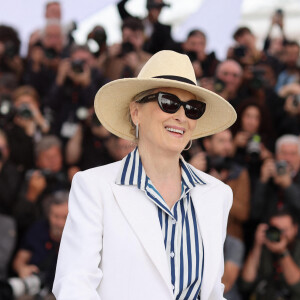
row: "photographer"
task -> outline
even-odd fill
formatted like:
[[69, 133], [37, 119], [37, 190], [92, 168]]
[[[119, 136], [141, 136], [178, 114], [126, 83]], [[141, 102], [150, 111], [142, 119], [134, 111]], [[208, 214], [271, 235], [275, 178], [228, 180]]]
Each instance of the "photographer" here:
[[12, 216], [13, 209], [15, 204], [20, 183], [21, 177], [14, 163], [11, 162], [9, 158], [10, 151], [6, 136], [4, 132], [0, 129], [0, 213], [7, 215]]
[[228, 225], [228, 234], [243, 241], [244, 237], [242, 224], [248, 219], [250, 206], [250, 185], [249, 176], [247, 170], [236, 163], [232, 160], [233, 148], [233, 143], [232, 134], [229, 129], [224, 131], [205, 138], [204, 138], [203, 142], [206, 152], [206, 156], [201, 153], [196, 154], [191, 160], [190, 163], [202, 171], [206, 171], [211, 175], [219, 179], [227, 184], [232, 188], [234, 197], [233, 200], [233, 205], [229, 214]]
[[216, 92], [228, 100], [232, 106], [236, 109], [238, 105], [245, 97], [241, 88], [243, 79], [243, 72], [242, 68], [239, 63], [231, 59], [229, 59], [222, 62], [217, 66], [215, 75], [216, 79], [213, 88]]
[[277, 208], [286, 207], [299, 214], [300, 210], [300, 205], [299, 201], [300, 197], [300, 142], [298, 136], [289, 135], [285, 135], [276, 140], [276, 160], [270, 159], [265, 160], [261, 168], [260, 177], [255, 187], [253, 198], [252, 214], [255, 219], [259, 221], [264, 221], [264, 217], [270, 212]]
[[283, 101], [280, 119], [280, 123], [278, 125], [278, 133], [282, 135], [282, 134], [291, 133], [296, 135], [300, 134], [300, 83], [292, 83], [283, 86], [279, 91], [279, 95]]
[[286, 41], [284, 45], [282, 60], [284, 67], [283, 71], [279, 74], [277, 83], [275, 89], [277, 93], [280, 93], [281, 88], [288, 84], [295, 83], [299, 82], [299, 71], [298, 62], [300, 50], [300, 47], [297, 41]]
[[267, 299], [278, 300], [297, 300], [300, 296], [300, 242], [297, 237], [298, 231], [298, 224], [295, 218], [290, 212], [283, 210], [279, 210], [269, 218], [268, 224], [261, 224], [257, 227], [254, 245], [245, 262], [241, 277], [241, 289], [247, 293], [253, 293], [257, 300], [263, 300]]
[[23, 71], [24, 69], [23, 62], [19, 54], [20, 48], [21, 43], [17, 31], [13, 28], [9, 26], [4, 25], [0, 25], [0, 67], [1, 73], [13, 73], [17, 80], [20, 81], [22, 77]]
[[214, 52], [208, 53], [206, 51], [206, 37], [205, 33], [200, 30], [195, 29], [189, 32], [186, 40], [182, 45], [183, 50], [187, 53], [190, 52], [195, 52], [198, 60], [203, 70], [203, 76], [206, 77], [213, 77], [215, 73], [218, 63], [219, 65], [219, 61], [216, 57]]
[[74, 166], [74, 165], [78, 166], [80, 170], [83, 170], [101, 165], [113, 162], [113, 160], [108, 153], [105, 144], [106, 140], [109, 138], [110, 134], [100, 123], [97, 118], [94, 112], [94, 109], [86, 110], [86, 115], [84, 119], [79, 123], [78, 128], [76, 132], [69, 140], [66, 145], [66, 163], [69, 165]]
[[42, 106], [44, 103], [44, 98], [47, 94], [51, 86], [55, 80], [61, 58], [67, 55], [69, 53], [65, 53], [65, 47], [67, 39], [63, 31], [63, 28], [59, 20], [48, 20], [48, 21], [41, 33], [40, 39], [35, 42], [30, 48], [24, 74], [24, 81], [25, 83], [33, 86], [40, 94], [42, 101]]
[[46, 136], [35, 146], [35, 161], [36, 169], [30, 170], [25, 174], [25, 181], [21, 189], [17, 205], [16, 204], [15, 214], [18, 224], [20, 236], [23, 234], [34, 221], [43, 216], [43, 211], [42, 209], [44, 196], [55, 191], [63, 189], [69, 189], [71, 178], [68, 177], [68, 173], [63, 167], [63, 159], [60, 139], [55, 136]]
[[46, 106], [52, 110], [54, 115], [54, 122], [55, 126], [53, 128], [55, 134], [67, 140], [75, 133], [79, 120], [75, 112], [81, 107], [88, 108], [92, 106], [95, 93], [107, 81], [95, 66], [95, 59], [88, 48], [85, 46], [72, 46], [70, 58], [64, 59], [60, 62], [55, 82], [52, 86], [51, 90], [48, 95]]
[[122, 44], [115, 44], [108, 48], [108, 53], [107, 60], [104, 65], [105, 69], [105, 75], [111, 80], [122, 78], [133, 77], [137, 75], [143, 66], [148, 60], [152, 56], [143, 50], [143, 45], [145, 41], [144, 27], [142, 21], [136, 18], [126, 18], [122, 25]]
[[[171, 26], [160, 23], [158, 19], [161, 12], [162, 8], [171, 6], [160, 0], [147, 0], [146, 6], [148, 13], [146, 17], [142, 20], [142, 24], [145, 29], [145, 38], [143, 42], [143, 49], [149, 53], [154, 54], [159, 51], [167, 49], [171, 46], [172, 47], [174, 42], [171, 36]], [[124, 21], [129, 18], [137, 18], [129, 14], [125, 7], [128, 0], [121, 0], [117, 6], [121, 19]]]
[[[62, 190], [51, 194], [43, 200], [46, 218], [38, 221], [31, 226], [22, 240], [18, 250], [13, 261], [13, 268], [19, 277], [28, 283], [30, 283], [27, 278], [36, 276], [40, 283], [38, 286], [36, 293], [40, 293], [43, 286], [43, 295], [51, 293], [55, 272], [56, 262], [61, 238], [68, 212], [68, 192]], [[30, 284], [26, 289], [31, 290]], [[38, 298], [42, 300], [46, 298]]]
[[21, 86], [15, 90], [12, 95], [12, 100], [13, 106], [8, 114], [7, 119], [11, 116], [11, 121], [7, 120], [8, 123], [5, 127], [11, 149], [11, 160], [23, 171], [33, 167], [33, 151], [34, 143], [40, 140], [43, 134], [47, 134], [50, 129], [50, 124], [42, 114], [39, 107], [40, 105], [39, 96], [35, 89], [30, 86]]

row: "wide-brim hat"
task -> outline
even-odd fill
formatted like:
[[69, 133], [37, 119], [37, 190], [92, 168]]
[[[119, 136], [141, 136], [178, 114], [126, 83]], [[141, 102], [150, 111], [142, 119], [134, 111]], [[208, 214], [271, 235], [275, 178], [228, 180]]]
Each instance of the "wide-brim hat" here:
[[144, 91], [157, 88], [168, 87], [185, 90], [195, 95], [196, 99], [200, 100], [206, 103], [206, 109], [204, 115], [198, 120], [191, 138], [195, 139], [220, 132], [231, 126], [236, 121], [236, 113], [232, 106], [223, 98], [217, 94], [209, 90], [197, 86], [194, 70], [188, 56], [173, 51], [163, 50], [153, 55], [144, 66], [141, 70], [137, 78], [129, 78], [119, 79], [108, 83], [99, 89], [95, 97], [95, 112], [102, 125], [112, 133], [126, 140], [135, 140], [134, 130], [133, 130], [129, 112], [129, 104], [136, 95]]

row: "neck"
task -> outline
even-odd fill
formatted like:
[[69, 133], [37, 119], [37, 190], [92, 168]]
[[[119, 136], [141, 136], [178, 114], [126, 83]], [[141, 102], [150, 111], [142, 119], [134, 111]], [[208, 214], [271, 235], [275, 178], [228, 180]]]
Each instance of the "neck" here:
[[139, 153], [146, 173], [153, 183], [158, 182], [162, 183], [164, 182], [181, 180], [181, 174], [179, 162], [180, 154], [176, 153], [172, 153], [166, 152], [161, 149], [152, 147], [148, 147], [142, 143], [139, 143]]

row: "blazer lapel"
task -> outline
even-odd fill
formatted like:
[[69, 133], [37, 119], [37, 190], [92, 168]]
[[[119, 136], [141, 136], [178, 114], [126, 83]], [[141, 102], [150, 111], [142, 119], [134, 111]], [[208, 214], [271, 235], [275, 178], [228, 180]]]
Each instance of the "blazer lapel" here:
[[222, 223], [222, 219], [219, 215], [223, 213], [219, 211], [222, 209], [217, 206], [214, 197], [218, 197], [217, 192], [212, 188], [214, 184], [207, 184], [195, 187], [191, 192], [192, 199], [195, 209], [198, 223], [203, 241], [204, 249], [204, 265], [203, 278], [201, 290], [201, 299], [208, 299], [214, 284], [216, 276], [218, 275], [221, 257], [220, 254], [220, 249], [222, 249], [222, 237], [221, 233]]
[[114, 184], [112, 184], [112, 190], [115, 196], [115, 198], [119, 206], [128, 222], [140, 241], [143, 247], [158, 270], [168, 287], [171, 296], [173, 297], [169, 267], [168, 265], [161, 228], [159, 222], [157, 211], [155, 204], [147, 198], [143, 191], [140, 190], [133, 186], [125, 186]]

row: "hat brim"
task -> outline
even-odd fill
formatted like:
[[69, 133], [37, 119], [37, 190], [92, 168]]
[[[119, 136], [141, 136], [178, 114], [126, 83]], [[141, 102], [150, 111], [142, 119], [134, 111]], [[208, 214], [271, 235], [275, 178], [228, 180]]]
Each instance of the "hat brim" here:
[[124, 139], [132, 141], [136, 139], [132, 132], [132, 125], [130, 121], [129, 110], [129, 104], [136, 95], [146, 90], [164, 87], [168, 87], [182, 89], [194, 94], [197, 99], [206, 102], [206, 110], [203, 116], [198, 121], [191, 138], [196, 139], [202, 137], [211, 135], [224, 130], [231, 126], [236, 121], [236, 113], [232, 106], [227, 101], [217, 94], [208, 90], [195, 85], [190, 84], [174, 80], [157, 78], [144, 79], [134, 78], [125, 78], [113, 81], [103, 86], [97, 93], [95, 97], [95, 112], [101, 123], [104, 127], [112, 133]]

